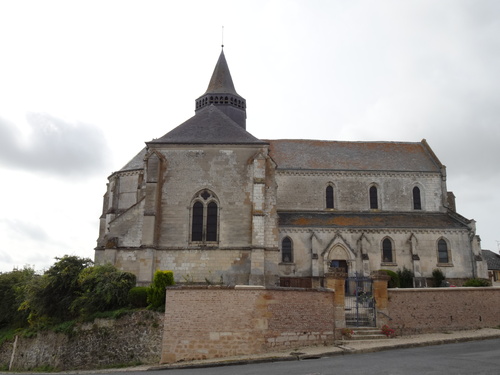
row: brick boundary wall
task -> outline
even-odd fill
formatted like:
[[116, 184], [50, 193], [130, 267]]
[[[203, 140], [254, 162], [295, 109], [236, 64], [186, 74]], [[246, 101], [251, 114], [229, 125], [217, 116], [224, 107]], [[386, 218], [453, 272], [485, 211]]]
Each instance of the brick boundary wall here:
[[334, 343], [334, 292], [330, 290], [277, 288], [267, 289], [256, 287], [175, 287], [167, 289], [164, 334], [162, 349], [161, 363], [171, 363], [186, 360], [217, 358], [261, 353], [271, 349], [275, 350], [290, 349], [313, 345], [328, 345]]
[[459, 330], [474, 329], [500, 326], [500, 288], [489, 287], [473, 288], [459, 287], [461, 288], [436, 288], [414, 289], [388, 289], [388, 299], [387, 314], [393, 320], [389, 320], [385, 317], [380, 317], [385, 321], [401, 335], [452, 330]]

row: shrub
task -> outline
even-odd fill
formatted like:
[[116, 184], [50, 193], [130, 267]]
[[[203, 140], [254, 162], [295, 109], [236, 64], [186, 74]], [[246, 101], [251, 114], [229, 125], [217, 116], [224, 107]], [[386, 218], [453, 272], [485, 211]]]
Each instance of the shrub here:
[[389, 276], [391, 277], [391, 278], [388, 283], [388, 288], [399, 288], [400, 286], [400, 281], [397, 273], [393, 271], [389, 270], [380, 270], [380, 271], [385, 273]]
[[343, 336], [349, 339], [353, 337], [351, 336], [355, 333], [354, 332], [352, 329], [348, 328], [343, 328], [341, 331], [342, 336]]
[[395, 330], [390, 328], [388, 325], [383, 325], [381, 329], [382, 333], [386, 335], [386, 336], [390, 338], [394, 338], [396, 335]]
[[414, 273], [405, 267], [403, 267], [403, 271], [399, 270], [397, 272], [399, 279], [401, 288], [413, 288], [413, 283]]
[[462, 285], [465, 287], [486, 287], [491, 286], [489, 281], [485, 279], [472, 278], [474, 279], [469, 279]]
[[148, 306], [147, 297], [148, 291], [148, 287], [134, 287], [129, 290], [128, 297], [129, 302], [131, 306], [138, 308], [146, 307]]
[[121, 271], [111, 264], [107, 264], [86, 268], [80, 274], [78, 280], [81, 290], [81, 294], [75, 300], [71, 306], [72, 310], [78, 312], [83, 315], [89, 315], [93, 313], [117, 309], [123, 307], [128, 306], [129, 302], [128, 298], [130, 289], [136, 284], [136, 277], [132, 273]]
[[154, 273], [153, 281], [147, 292], [147, 301], [150, 308], [160, 310], [164, 310], [165, 306], [166, 294], [166, 287], [171, 286], [175, 284], [174, 280], [174, 276], [172, 271], [163, 271], [159, 270]]
[[433, 286], [435, 287], [441, 287], [445, 279], [445, 277], [443, 273], [440, 269], [436, 268], [437, 269], [434, 269], [432, 273], [433, 281]]

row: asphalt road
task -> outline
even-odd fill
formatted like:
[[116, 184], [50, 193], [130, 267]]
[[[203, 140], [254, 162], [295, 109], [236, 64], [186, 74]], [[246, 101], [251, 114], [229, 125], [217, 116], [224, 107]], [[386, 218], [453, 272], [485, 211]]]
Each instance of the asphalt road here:
[[[358, 374], [381, 375], [424, 375], [433, 374], [446, 375], [450, 374], [457, 375], [465, 374], [482, 375], [500, 375], [500, 339], [485, 340], [405, 349], [395, 349], [371, 353], [338, 355], [334, 357], [293, 361], [276, 362], [187, 369], [166, 369], [154, 371], [106, 371], [105, 375], [261, 375], [265, 374], [280, 375], [354, 375]], [[93, 371], [85, 371], [84, 374], [93, 374]], [[104, 374], [101, 370], [94, 374]]]
[[325, 374], [338, 375], [368, 374], [373, 375], [412, 375], [437, 374], [441, 375], [454, 374], [481, 374], [496, 375], [500, 374], [500, 339], [480, 341], [405, 349], [391, 350], [373, 353], [345, 355], [326, 358], [279, 362], [208, 368], [192, 369], [167, 370], [147, 372], [147, 375], [258, 375], [264, 374], [281, 375], [321, 375]]

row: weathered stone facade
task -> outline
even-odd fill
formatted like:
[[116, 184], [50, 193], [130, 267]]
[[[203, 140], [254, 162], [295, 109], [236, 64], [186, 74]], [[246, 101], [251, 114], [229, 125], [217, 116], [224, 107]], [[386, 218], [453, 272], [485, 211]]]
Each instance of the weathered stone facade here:
[[149, 284], [155, 270], [172, 270], [177, 281], [259, 285], [306, 286], [324, 286], [324, 276], [330, 266], [341, 267], [349, 274], [360, 273], [367, 275], [377, 269], [411, 269], [417, 277], [429, 278], [435, 268], [441, 268], [447, 278], [487, 277], [474, 222], [456, 214], [454, 196], [446, 189], [446, 170], [425, 140], [418, 142], [349, 142], [298, 140], [259, 140], [246, 131], [246, 102], [235, 90], [222, 52], [206, 93], [196, 100], [195, 116], [163, 136], [146, 143], [146, 147], [124, 167], [110, 176], [104, 204], [95, 258], [97, 263], [109, 262], [137, 275], [139, 284]]

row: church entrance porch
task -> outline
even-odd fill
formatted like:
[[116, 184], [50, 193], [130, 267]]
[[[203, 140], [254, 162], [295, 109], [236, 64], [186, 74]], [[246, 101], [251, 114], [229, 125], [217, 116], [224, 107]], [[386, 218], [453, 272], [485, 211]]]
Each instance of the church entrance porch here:
[[330, 268], [339, 269], [343, 272], [347, 274], [350, 272], [348, 272], [349, 270], [347, 260], [331, 260], [330, 263]]
[[357, 327], [376, 327], [376, 317], [375, 300], [373, 294], [373, 280], [369, 277], [365, 277], [357, 273], [356, 273], [354, 277], [347, 277], [345, 287], [345, 318], [346, 326]]

